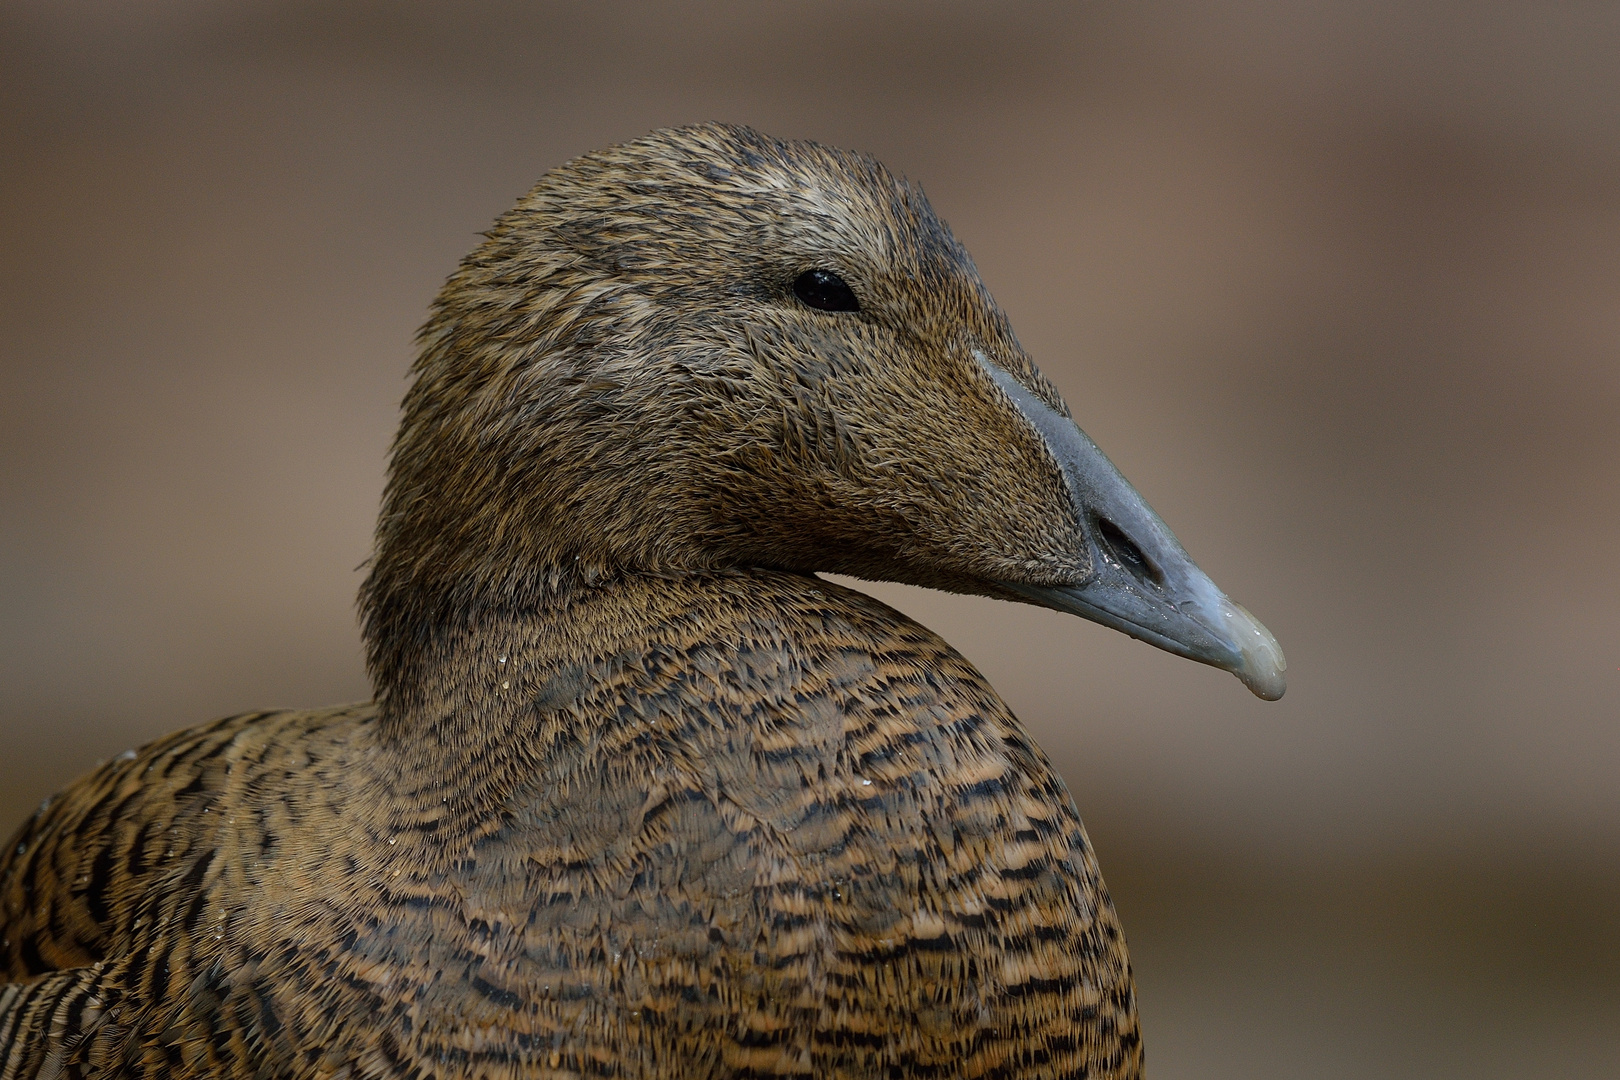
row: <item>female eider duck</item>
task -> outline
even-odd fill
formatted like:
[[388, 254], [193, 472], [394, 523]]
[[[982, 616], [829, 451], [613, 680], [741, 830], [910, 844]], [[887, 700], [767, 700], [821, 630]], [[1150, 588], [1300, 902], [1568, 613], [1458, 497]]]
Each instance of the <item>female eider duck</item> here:
[[177, 733], [107, 764], [40, 809], [0, 857], [0, 1077], [365, 1078], [1138, 1077], [1142, 1066], [1133, 985], [1122, 935], [1070, 793], [983, 676], [942, 640], [884, 604], [816, 577], [823, 571], [1020, 600], [1075, 613], [1235, 674], [1264, 699], [1283, 693], [1283, 659], [1271, 635], [1215, 587], [1091, 441], [1018, 344], [967, 255], [919, 192], [868, 157], [720, 125], [658, 132], [561, 166], [503, 216], [447, 283], [422, 333], [361, 606], [375, 702], [321, 710], [246, 714]]

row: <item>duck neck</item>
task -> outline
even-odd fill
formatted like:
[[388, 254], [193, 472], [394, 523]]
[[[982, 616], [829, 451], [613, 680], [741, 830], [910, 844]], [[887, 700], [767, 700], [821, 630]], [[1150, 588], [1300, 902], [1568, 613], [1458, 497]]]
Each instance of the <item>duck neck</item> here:
[[393, 662], [378, 677], [379, 732], [392, 788], [436, 820], [454, 822], [453, 835], [490, 827], [516, 805], [541, 777], [555, 775], [581, 747], [594, 745], [605, 728], [622, 721], [613, 707], [583, 707], [589, 698], [612, 698], [614, 683], [648, 666], [648, 658], [674, 641], [691, 639], [715, 625], [723, 575], [705, 574], [673, 578], [626, 574], [587, 586], [576, 582], [532, 606], [479, 605], [437, 617], [392, 647]]

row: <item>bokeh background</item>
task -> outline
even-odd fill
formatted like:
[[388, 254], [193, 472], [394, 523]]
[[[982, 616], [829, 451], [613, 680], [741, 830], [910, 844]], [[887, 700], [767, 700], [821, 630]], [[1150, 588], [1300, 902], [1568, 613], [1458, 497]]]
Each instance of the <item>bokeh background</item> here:
[[2, 0], [0, 31], [0, 833], [93, 762], [173, 728], [256, 706], [321, 704], [367, 696], [352, 606], [415, 330], [436, 287], [487, 224], [552, 164], [666, 124], [720, 118], [869, 151], [923, 184], [1078, 417], [1220, 583], [1274, 628], [1291, 659], [1289, 696], [1268, 706], [1227, 677], [1054, 612], [884, 586], [871, 590], [935, 627], [980, 665], [1061, 766], [1087, 821], [1132, 943], [1152, 1076], [1170, 1078], [1620, 1077], [1620, 87], [1620, 7], [1611, 2], [803, 3], [664, 4]]

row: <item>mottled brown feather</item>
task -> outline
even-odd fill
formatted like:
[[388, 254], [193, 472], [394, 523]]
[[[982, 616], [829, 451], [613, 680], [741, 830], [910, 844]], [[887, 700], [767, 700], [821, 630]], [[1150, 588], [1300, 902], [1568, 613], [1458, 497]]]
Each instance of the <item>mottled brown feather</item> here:
[[[998, 581], [1067, 581], [1087, 571], [1061, 474], [967, 352], [978, 347], [1058, 409], [1063, 403], [1024, 356], [961, 249], [917, 192], [869, 159], [720, 125], [669, 131], [562, 166], [503, 218], [445, 287], [422, 339], [362, 605], [378, 702], [323, 710], [244, 714], [178, 733], [108, 763], [41, 808], [0, 857], [0, 1080], [42, 1077], [1138, 1077], [1142, 1059], [1126, 946], [1065, 784], [980, 674], [936, 635], [872, 599], [812, 576], [823, 569], [999, 595]], [[796, 307], [782, 283], [829, 260], [861, 293], [862, 312], [843, 316]]]

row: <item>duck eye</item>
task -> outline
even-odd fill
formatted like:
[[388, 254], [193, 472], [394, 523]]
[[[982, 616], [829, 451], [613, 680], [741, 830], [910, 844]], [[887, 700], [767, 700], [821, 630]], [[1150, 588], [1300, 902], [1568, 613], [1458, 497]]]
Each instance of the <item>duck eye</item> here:
[[793, 290], [798, 299], [808, 306], [819, 310], [835, 312], [846, 311], [859, 311], [859, 304], [852, 290], [840, 276], [828, 270], [814, 269], [801, 274], [793, 283]]

